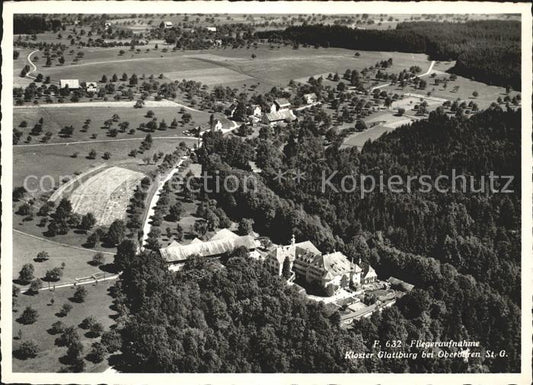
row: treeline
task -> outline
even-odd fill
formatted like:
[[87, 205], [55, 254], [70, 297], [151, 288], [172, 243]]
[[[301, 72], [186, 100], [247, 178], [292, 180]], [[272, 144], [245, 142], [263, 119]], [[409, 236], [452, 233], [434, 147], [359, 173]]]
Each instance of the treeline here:
[[48, 19], [43, 15], [31, 15], [19, 14], [14, 16], [14, 34], [33, 34], [45, 32], [50, 30], [56, 32], [62, 28], [61, 20], [57, 19]]
[[362, 361], [344, 359], [344, 350], [364, 351], [363, 337], [339, 328], [339, 314], [327, 311], [324, 304], [306, 301], [296, 291], [270, 272], [259, 262], [246, 258], [246, 251], [238, 249], [229, 258], [224, 266], [215, 261], [192, 259], [177, 274], [170, 273], [159, 256], [145, 253], [129, 258], [121, 275], [115, 302], [120, 314], [118, 320], [121, 327], [122, 347], [116, 367], [125, 372], [163, 372], [168, 373], [205, 372], [301, 372], [365, 372]]
[[464, 23], [416, 22], [410, 23], [400, 23], [395, 30], [365, 30], [353, 29], [345, 26], [319, 25], [292, 26], [282, 31], [269, 31], [257, 32], [258, 37], [273, 41], [286, 40], [306, 44], [325, 47], [336, 47], [361, 50], [378, 51], [394, 51], [420, 53], [427, 53], [433, 60], [457, 61], [451, 72], [490, 84], [505, 86], [509, 85], [517, 89], [521, 88], [520, 43], [521, 31], [519, 21], [471, 21]]

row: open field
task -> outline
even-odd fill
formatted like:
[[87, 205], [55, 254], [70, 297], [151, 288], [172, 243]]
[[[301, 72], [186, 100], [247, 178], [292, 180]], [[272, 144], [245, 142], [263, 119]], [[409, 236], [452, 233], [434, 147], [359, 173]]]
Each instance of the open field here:
[[[43, 279], [47, 270], [59, 267], [64, 262], [63, 277], [54, 284], [71, 283], [77, 278], [89, 276], [102, 271], [98, 268], [89, 264], [96, 252], [89, 250], [84, 251], [79, 249], [65, 246], [57, 243], [35, 238], [35, 237], [15, 231], [13, 233], [13, 279], [17, 279], [20, 270], [24, 264], [31, 263], [35, 268], [34, 277]], [[40, 251], [47, 251], [50, 257], [48, 261], [35, 262], [34, 259]], [[113, 255], [104, 255], [108, 263], [112, 262]], [[43, 283], [47, 288], [47, 282]]]
[[[388, 86], [381, 89], [388, 92], [400, 94], [410, 93], [427, 95], [430, 91], [432, 97], [453, 101], [458, 100], [469, 102], [472, 101], [478, 105], [480, 109], [484, 109], [490, 106], [491, 103], [496, 101], [498, 97], [504, 98], [506, 95], [506, 91], [504, 87], [494, 86], [459, 76], [453, 81], [449, 81], [445, 89], [442, 82], [438, 85], [435, 85], [435, 79], [449, 78], [451, 74], [444, 72], [453, 67], [454, 62], [437, 62], [431, 72], [436, 74], [435, 77], [424, 77], [427, 82], [427, 86], [425, 90], [416, 89], [410, 85], [403, 88], [396, 86]], [[509, 95], [511, 98], [519, 92], [513, 91]], [[472, 96], [475, 90], [480, 94], [476, 97]]]
[[[109, 77], [115, 73], [157, 75], [161, 73], [169, 80], [184, 79], [197, 80], [209, 85], [227, 85], [238, 88], [245, 84], [250, 85], [257, 82], [266, 90], [274, 86], [284, 86], [292, 79], [307, 79], [318, 74], [333, 72], [343, 72], [347, 69], [361, 69], [392, 57], [393, 65], [390, 70], [396, 72], [414, 65], [425, 67], [429, 62], [426, 55], [394, 52], [379, 52], [359, 51], [362, 55], [356, 58], [352, 50], [336, 48], [300, 48], [296, 51], [291, 47], [271, 48], [267, 45], [261, 45], [257, 48], [245, 49], [216, 48], [200, 51], [180, 51], [163, 53], [159, 50], [134, 54], [128, 52], [122, 56], [118, 56], [120, 48], [106, 49], [99, 52], [97, 56], [88, 52], [79, 64], [47, 67], [39, 67], [37, 72], [50, 76], [53, 82], [63, 78], [76, 78], [82, 81], [99, 81], [104, 73]], [[250, 56], [256, 54], [255, 60]]]
[[371, 115], [369, 118], [365, 119], [366, 124], [369, 125], [377, 123], [375, 126], [370, 127], [366, 130], [362, 132], [355, 132], [346, 137], [341, 147], [343, 148], [356, 146], [361, 149], [367, 140], [375, 140], [384, 134], [393, 131], [397, 128], [405, 124], [408, 124], [414, 120], [414, 117], [400, 116], [395, 115], [393, 111], [384, 111]]
[[[14, 127], [23, 132], [23, 137], [19, 143], [24, 144], [26, 138], [39, 119], [43, 117], [43, 134], [50, 131], [53, 135], [48, 143], [65, 143], [92, 139], [95, 134], [97, 139], [144, 138], [148, 132], [138, 129], [141, 123], [147, 124], [152, 118], [145, 117], [148, 111], [153, 111], [158, 124], [164, 120], [169, 127], [166, 131], [156, 130], [150, 134], [154, 137], [161, 136], [183, 136], [183, 132], [199, 124], [206, 124], [209, 120], [210, 113], [186, 109], [187, 113], [191, 114], [191, 122], [183, 124], [179, 106], [153, 107], [149, 105], [139, 109], [118, 105], [123, 102], [95, 102], [91, 104], [80, 103], [67, 106], [51, 106], [15, 108], [13, 116]], [[112, 118], [115, 113], [119, 116], [119, 120], [110, 126], [117, 129], [116, 137], [107, 136], [109, 129], [104, 127], [104, 122]], [[75, 128], [71, 137], [61, 137], [60, 132], [64, 127], [71, 125]], [[129, 125], [125, 132], [120, 132], [118, 125], [127, 121]], [[44, 134], [34, 136], [31, 144], [39, 143]], [[90, 119], [89, 127], [85, 133], [82, 127], [87, 119]], [[174, 118], [178, 121], [177, 129], [169, 128]], [[19, 127], [22, 121], [27, 121], [27, 128]], [[135, 129], [135, 133], [129, 133], [130, 129]]]
[[[13, 313], [13, 333], [15, 337], [20, 329], [22, 333], [22, 341], [32, 340], [36, 342], [39, 348], [37, 356], [26, 360], [13, 358], [13, 372], [58, 372], [64, 365], [58, 360], [66, 354], [67, 348], [55, 345], [55, 339], [60, 335], [53, 335], [48, 332], [54, 322], [61, 321], [67, 326], [75, 326], [77, 331], [84, 346], [84, 357], [89, 353], [91, 344], [99, 340], [100, 338], [90, 338], [86, 336], [86, 330], [79, 328], [81, 321], [87, 317], [92, 316], [104, 326], [104, 330], [108, 330], [113, 323], [112, 316], [114, 312], [109, 308], [112, 304], [112, 299], [107, 290], [113, 285], [115, 281], [105, 281], [94, 285], [84, 285], [88, 292], [87, 297], [83, 303], [77, 303], [70, 300], [74, 292], [74, 288], [70, 287], [58, 289], [54, 292], [42, 291], [37, 295], [19, 295], [18, 300], [17, 313]], [[36, 322], [30, 325], [23, 325], [15, 321], [27, 305], [38, 311], [39, 316]], [[93, 372], [103, 372], [108, 366], [106, 360], [94, 365], [91, 361], [85, 360], [86, 367], [84, 371]], [[69, 303], [74, 307], [66, 317], [58, 317], [56, 314], [64, 303]], [[20, 341], [13, 339], [13, 346], [15, 350], [18, 346]], [[54, 297], [54, 304], [50, 306], [50, 300]]]
[[[45, 145], [34, 147], [14, 147], [13, 156], [13, 161], [15, 165], [13, 176], [13, 186], [23, 186], [24, 180], [29, 176], [33, 177], [27, 181], [32, 189], [39, 188], [38, 181], [43, 180], [44, 190], [52, 191], [51, 179], [56, 187], [64, 176], [72, 176], [104, 163], [111, 164], [129, 159], [136, 168], [147, 171], [153, 169], [154, 165], [143, 165], [143, 157], [152, 157], [154, 153], [161, 152], [168, 153], [173, 151], [178, 146], [180, 142], [184, 142], [191, 147], [197, 143], [197, 139], [193, 138], [188, 139], [176, 138], [155, 139], [151, 149], [139, 155], [135, 158], [129, 157], [128, 153], [133, 149], [138, 149], [143, 138], [125, 142], [113, 140], [107, 142], [72, 144], [65, 144], [50, 146]], [[95, 149], [97, 156], [94, 160], [86, 158], [91, 149]], [[103, 152], [111, 152], [111, 160], [102, 159]], [[72, 154], [78, 152], [79, 156], [73, 159]], [[39, 193], [46, 192], [40, 189]], [[43, 179], [46, 174], [47, 180]]]
[[125, 219], [127, 206], [135, 188], [144, 175], [141, 173], [118, 167], [111, 167], [92, 176], [79, 187], [74, 190], [70, 198], [74, 212], [83, 215], [92, 212], [95, 216], [98, 226], [108, 226], [116, 219]]

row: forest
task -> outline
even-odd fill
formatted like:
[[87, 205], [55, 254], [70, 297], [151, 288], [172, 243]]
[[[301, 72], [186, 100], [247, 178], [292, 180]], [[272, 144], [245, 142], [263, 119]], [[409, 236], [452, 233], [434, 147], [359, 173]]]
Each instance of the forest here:
[[[429, 119], [399, 129], [365, 145], [361, 152], [354, 148], [341, 150], [337, 142], [325, 149], [313, 120], [304, 120], [275, 133], [271, 130], [262, 130], [258, 138], [245, 141], [216, 134], [206, 134], [198, 157], [208, 174], [219, 172], [221, 176], [232, 174], [243, 180], [249, 160], [254, 160], [263, 170], [255, 191], [221, 192], [212, 196], [230, 217], [248, 217], [254, 219], [254, 230], [277, 241], [287, 242], [292, 232], [301, 240], [309, 239], [324, 251], [341, 250], [348, 256], [370, 262], [381, 277], [395, 276], [414, 284], [418, 290], [405, 298], [406, 305], [412, 295], [420, 295], [424, 300], [416, 299], [416, 311], [406, 307], [401, 313], [406, 333], [424, 331], [436, 339], [464, 337], [478, 339], [487, 348], [501, 348], [513, 352], [510, 358], [480, 362], [467, 370], [517, 370], [519, 364], [520, 274], [520, 111], [504, 111], [498, 107], [480, 113], [469, 119], [446, 116], [442, 111], [431, 112]], [[379, 177], [380, 171], [386, 177], [393, 175], [449, 175], [452, 169], [464, 175], [479, 177], [490, 174], [513, 176], [512, 193], [494, 193], [488, 190], [482, 193], [458, 191], [451, 193], [413, 191], [401, 194], [373, 192], [363, 199], [357, 194], [320, 190], [322, 172], [357, 173]], [[276, 178], [277, 170], [288, 171], [292, 168], [305, 172], [306, 179], [297, 184], [289, 178], [283, 182]], [[409, 366], [396, 369], [409, 371], [432, 370], [426, 367]], [[378, 327], [382, 322], [377, 315], [372, 327]], [[332, 180], [338, 187], [340, 177]]]
[[316, 46], [345, 48], [357, 50], [380, 51], [394, 51], [420, 53], [427, 53], [432, 60], [450, 61], [455, 60], [456, 64], [450, 72], [489, 84], [512, 87], [518, 90], [521, 86], [521, 53], [520, 49], [521, 31], [520, 22], [491, 20], [493, 21], [469, 21], [464, 23], [420, 22], [399, 23], [395, 30], [369, 30], [353, 29], [345, 26], [315, 25], [291, 26], [282, 31], [262, 31], [256, 33], [258, 37], [272, 41], [289, 41]]
[[[336, 249], [374, 266], [380, 278], [396, 277], [415, 285], [415, 289], [400, 299], [397, 305], [354, 323], [349, 331], [339, 328], [339, 314], [316, 304], [308, 303], [241, 250], [218, 261], [191, 260], [175, 275], [167, 271], [159, 255], [145, 254], [135, 255], [136, 246], [120, 246], [115, 262], [123, 271], [117, 290], [116, 307], [122, 314], [117, 321], [123, 340], [121, 363], [125, 370], [174, 372], [235, 371], [268, 372], [517, 372], [520, 363], [520, 111], [503, 111], [499, 107], [484, 111], [468, 119], [447, 116], [438, 111], [431, 113], [429, 119], [399, 129], [365, 145], [361, 152], [356, 149], [341, 150], [337, 141], [326, 149], [321, 145], [320, 136], [312, 121], [299, 122], [282, 130], [262, 129], [258, 138], [251, 140], [223, 136], [219, 133], [206, 133], [198, 158], [207, 174], [233, 175], [242, 180], [250, 174], [248, 160], [254, 160], [263, 169], [253, 191], [211, 193], [209, 197], [233, 219], [252, 218], [254, 230], [275, 240], [287, 243], [293, 232], [299, 240], [311, 240], [324, 251]], [[452, 167], [467, 175], [485, 175], [492, 171], [496, 174], [514, 176], [513, 193], [423, 193], [416, 190], [402, 194], [374, 192], [362, 199], [356, 194], [318, 192], [320, 170], [356, 171], [369, 174], [383, 172], [387, 175], [446, 174]], [[338, 353], [356, 347], [362, 351], [375, 352], [374, 339], [384, 343], [390, 339], [435, 341], [458, 340], [479, 341], [482, 357], [466, 361], [455, 359], [385, 360], [368, 359], [361, 361], [344, 360]], [[300, 168], [308, 177], [297, 185], [291, 178], [284, 181], [274, 178], [276, 169]], [[485, 357], [485, 350], [506, 351], [507, 357]], [[403, 346], [401, 352], [418, 352], [417, 348]]]
[[14, 16], [14, 34], [33, 34], [40, 33], [51, 30], [55, 32], [62, 28], [62, 22], [58, 19], [49, 19], [42, 15], [31, 15], [19, 14]]
[[118, 369], [128, 372], [170, 372], [174, 373], [193, 372], [308, 372], [365, 372], [362, 362], [344, 359], [344, 348], [364, 350], [362, 336], [339, 328], [339, 314], [326, 311], [323, 304], [308, 302], [278, 277], [272, 275], [261, 263], [248, 259], [246, 250], [237, 249], [223, 265], [214, 260], [196, 259], [189, 260], [181, 271], [175, 274], [170, 273], [158, 255], [143, 253], [131, 258], [123, 271], [115, 304], [122, 312], [117, 322], [125, 326], [121, 329], [122, 346], [121, 353], [116, 359]]

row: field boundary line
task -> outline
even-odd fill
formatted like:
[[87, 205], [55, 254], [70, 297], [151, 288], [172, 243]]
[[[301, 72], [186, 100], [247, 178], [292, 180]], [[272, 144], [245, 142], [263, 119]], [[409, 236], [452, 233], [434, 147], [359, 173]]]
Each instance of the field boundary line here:
[[20, 234], [26, 236], [43, 241], [54, 244], [64, 247], [80, 250], [85, 251], [105, 254], [110, 255], [115, 255], [116, 253], [85, 248], [67, 244], [65, 243], [55, 241], [41, 237], [31, 234], [15, 229], [12, 231]]

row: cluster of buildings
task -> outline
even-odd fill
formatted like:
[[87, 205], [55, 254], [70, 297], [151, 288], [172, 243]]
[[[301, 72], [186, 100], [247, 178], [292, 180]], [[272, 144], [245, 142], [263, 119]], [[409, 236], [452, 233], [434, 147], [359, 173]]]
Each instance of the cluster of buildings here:
[[[278, 98], [267, 108], [263, 109], [258, 105], [251, 105], [246, 108], [248, 118], [255, 122], [261, 121], [262, 123], [270, 125], [275, 125], [292, 122], [297, 119], [293, 111], [292, 106], [289, 100], [285, 98]], [[307, 106], [316, 104], [318, 99], [315, 93], [303, 94], [303, 98]], [[234, 103], [227, 109], [226, 113], [230, 118], [233, 117], [237, 108], [237, 104]]]
[[82, 85], [79, 80], [80, 79], [60, 79], [59, 84], [59, 88], [62, 89], [67, 88], [71, 90], [76, 90], [84, 88], [86, 92], [93, 93], [97, 93], [99, 89], [98, 84], [97, 82], [86, 82], [84, 87], [82, 87]]
[[296, 242], [293, 235], [290, 245], [282, 245], [265, 248], [261, 246], [261, 242], [251, 235], [240, 236], [227, 229], [221, 229], [206, 242], [196, 238], [189, 244], [184, 245], [174, 241], [168, 246], [160, 249], [160, 255], [168, 263], [171, 270], [177, 269], [179, 264], [196, 255], [204, 257], [216, 257], [232, 251], [242, 246], [249, 252], [251, 257], [262, 261], [272, 273], [280, 276], [288, 269], [290, 283], [296, 279], [300, 282], [322, 288], [327, 293], [333, 293], [339, 288], [358, 287], [378, 281], [377, 276], [373, 268], [368, 264], [356, 264], [352, 262], [341, 252], [323, 254], [310, 241]]
[[278, 246], [269, 252], [264, 260], [265, 264], [273, 273], [281, 276], [287, 268], [291, 275], [289, 280], [299, 279], [299, 281], [308, 284], [315, 285], [325, 290], [326, 293], [334, 293], [338, 288], [357, 287], [377, 281], [377, 276], [375, 271], [369, 264], [365, 264], [361, 267], [361, 263], [357, 264], [353, 263], [342, 253], [337, 251], [332, 253], [324, 254], [319, 251], [310, 241], [296, 243], [294, 235], [290, 244]]

